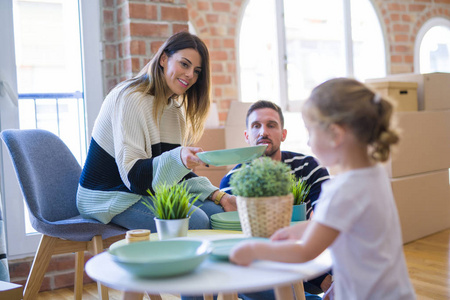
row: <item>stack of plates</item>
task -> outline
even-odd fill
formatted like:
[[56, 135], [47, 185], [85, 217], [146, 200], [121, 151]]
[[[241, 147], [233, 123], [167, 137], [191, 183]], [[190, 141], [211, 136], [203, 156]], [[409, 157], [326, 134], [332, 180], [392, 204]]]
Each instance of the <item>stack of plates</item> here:
[[231, 230], [242, 231], [238, 213], [237, 211], [233, 211], [231, 212], [227, 212], [219, 213], [212, 215], [211, 216], [211, 223], [212, 229], [221, 230]]

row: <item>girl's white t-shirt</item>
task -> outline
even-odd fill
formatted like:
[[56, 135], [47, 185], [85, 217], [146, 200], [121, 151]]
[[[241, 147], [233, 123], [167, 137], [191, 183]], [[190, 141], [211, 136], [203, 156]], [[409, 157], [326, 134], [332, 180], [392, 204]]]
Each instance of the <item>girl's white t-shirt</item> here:
[[339, 235], [330, 248], [333, 261], [333, 268], [335, 295], [336, 299], [354, 300], [369, 299], [391, 299], [395, 300], [408, 299], [415, 299], [414, 291], [409, 278], [403, 252], [401, 230], [397, 211], [388, 176], [382, 166], [377, 165], [373, 167], [348, 171], [335, 177], [322, 185], [322, 191], [316, 205], [313, 220], [340, 231]]

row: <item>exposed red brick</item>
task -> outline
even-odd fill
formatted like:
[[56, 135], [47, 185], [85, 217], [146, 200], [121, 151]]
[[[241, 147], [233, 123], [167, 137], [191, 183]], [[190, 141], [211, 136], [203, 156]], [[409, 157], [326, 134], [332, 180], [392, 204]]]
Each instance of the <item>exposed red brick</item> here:
[[131, 73], [132, 71], [132, 59], [128, 58], [130, 59], [124, 59], [122, 63], [123, 67], [123, 71], [126, 73]]
[[131, 59], [132, 63], [131, 62], [132, 66], [132, 71], [135, 72], [139, 72], [143, 66], [141, 66], [140, 61], [140, 59], [138, 58], [133, 58]]
[[51, 281], [52, 283], [52, 277], [50, 276], [44, 276], [44, 278], [41, 285], [40, 290], [41, 291], [47, 291], [52, 290]]
[[389, 11], [406, 11], [406, 6], [402, 4], [396, 3], [388, 3], [388, 5], [387, 6]]
[[145, 41], [141, 40], [132, 40], [130, 43], [130, 54], [133, 55], [145, 55], [146, 53], [146, 45]]
[[227, 69], [228, 73], [235, 74], [236, 72], [236, 63], [234, 62], [232, 63], [227, 63]]
[[408, 41], [408, 35], [401, 34], [397, 34], [396, 36], [395, 34], [395, 41], [398, 42], [404, 42]]
[[207, 14], [206, 17], [206, 21], [210, 23], [217, 23], [219, 20], [219, 16], [216, 14]]
[[212, 6], [213, 11], [222, 12], [230, 12], [230, 3], [224, 2], [214, 2], [213, 1]]
[[114, 45], [105, 45], [105, 58], [108, 59], [115, 59], [117, 58], [116, 51], [116, 46]]
[[108, 27], [104, 28], [104, 40], [107, 42], [114, 42], [115, 40], [115, 29], [112, 27]]
[[187, 22], [189, 20], [188, 15], [187, 9], [184, 7], [170, 7], [162, 6], [161, 9], [161, 20], [174, 21], [185, 21]]
[[130, 3], [129, 6], [129, 12], [130, 18], [141, 19], [153, 20], [157, 20], [157, 5], [151, 4], [146, 4]]
[[230, 84], [231, 82], [231, 78], [230, 76], [222, 75], [213, 75], [212, 78], [212, 84]]
[[[205, 25], [204, 19], [203, 18], [199, 18], [195, 23], [195, 24], [197, 27], [198, 28], [203, 28]], [[204, 28], [203, 30], [205, 30]]]
[[217, 49], [222, 48], [222, 39], [213, 39], [212, 42], [212, 47]]
[[197, 5], [198, 10], [209, 11], [210, 9], [210, 2], [204, 1], [199, 1], [198, 0]]
[[402, 56], [398, 55], [392, 55], [391, 58], [391, 62], [395, 63], [402, 62]]
[[103, 7], [107, 7], [110, 8], [114, 7], [114, 0], [103, 0]]
[[69, 273], [63, 274], [58, 274], [53, 276], [54, 282], [54, 289], [57, 289], [66, 287], [70, 287], [74, 285], [74, 279], [75, 277], [73, 272]]
[[131, 23], [130, 26], [130, 34], [131, 36], [152, 37], [168, 37], [169, 33], [169, 29], [168, 25], [164, 24], [159, 24], [137, 23]]
[[178, 33], [176, 32], [187, 31], [188, 33], [189, 29], [189, 26], [186, 24], [172, 24], [172, 33]]
[[228, 56], [226, 51], [219, 51], [215, 50], [211, 51], [210, 49], [210, 56], [212, 61], [217, 60], [217, 61], [226, 60], [228, 59]]
[[219, 120], [221, 124], [224, 124], [227, 118], [227, 116], [228, 112], [219, 112]]
[[404, 57], [404, 61], [407, 63], [414, 63], [414, 56], [412, 55], [405, 55]]
[[410, 51], [410, 47], [405, 45], [396, 45], [394, 48], [395, 52], [406, 52]]
[[402, 21], [407, 22], [411, 22], [412, 18], [411, 15], [407, 14], [403, 14], [402, 17]]
[[164, 42], [165, 41], [154, 41], [156, 42], [151, 42], [150, 45], [151, 53], [154, 54], [157, 52], [160, 47]]
[[394, 13], [390, 15], [390, 20], [393, 21], [399, 21], [400, 19], [400, 14], [396, 13]]
[[235, 47], [235, 40], [233, 39], [223, 39], [223, 46], [226, 48], [230, 48], [234, 49]]
[[11, 278], [20, 277], [27, 277], [31, 268], [31, 262], [27, 262], [29, 261], [25, 262], [10, 262], [9, 265], [9, 270], [10, 276]]
[[53, 256], [50, 261], [49, 266], [47, 270], [47, 274], [48, 272], [59, 271], [70, 270], [74, 270], [75, 266], [75, 255], [71, 254], [73, 255], [63, 255]]
[[230, 110], [229, 109], [231, 105], [231, 101], [229, 100], [221, 100], [219, 104], [220, 104], [220, 109], [226, 110]]
[[427, 5], [419, 4], [410, 4], [409, 7], [409, 11], [412, 12], [420, 12], [424, 10], [425, 10], [426, 6]]
[[113, 23], [114, 19], [114, 12], [111, 10], [104, 10], [103, 13], [103, 23], [105, 24], [109, 24]]
[[397, 32], [408, 32], [410, 28], [410, 26], [406, 24], [394, 24], [393, 26], [393, 30]]
[[223, 67], [221, 63], [217, 63], [213, 62], [211, 64], [211, 71], [214, 72], [223, 72]]
[[218, 87], [214, 88], [214, 96], [219, 97], [223, 96], [222, 95], [222, 88]]
[[435, 0], [435, 3], [440, 4], [450, 4], [450, 0]]

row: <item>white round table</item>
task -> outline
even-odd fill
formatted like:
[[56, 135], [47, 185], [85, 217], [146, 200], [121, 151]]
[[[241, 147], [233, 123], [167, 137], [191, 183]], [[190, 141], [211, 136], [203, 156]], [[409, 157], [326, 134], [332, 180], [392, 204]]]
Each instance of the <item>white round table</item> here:
[[[297, 282], [314, 278], [328, 271], [332, 264], [330, 253], [327, 249], [318, 257], [310, 262], [299, 264], [293, 264], [263, 261], [256, 261], [248, 267], [239, 266], [226, 262], [208, 259], [201, 264], [194, 272], [184, 275], [166, 278], [155, 279], [135, 277], [115, 263], [107, 252], [96, 255], [87, 262], [85, 269], [88, 275], [93, 279], [108, 287], [129, 292], [157, 294], [162, 293], [190, 295], [215, 294], [234, 294], [244, 292], [253, 292], [266, 290], [279, 287], [285, 287]], [[235, 234], [203, 235], [196, 238], [210, 240], [240, 237]]]

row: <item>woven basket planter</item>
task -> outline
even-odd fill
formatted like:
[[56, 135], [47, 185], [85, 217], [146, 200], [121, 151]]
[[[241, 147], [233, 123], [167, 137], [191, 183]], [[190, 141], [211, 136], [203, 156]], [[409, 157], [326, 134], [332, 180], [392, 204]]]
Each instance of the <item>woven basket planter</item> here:
[[293, 195], [291, 194], [284, 196], [262, 197], [256, 197], [254, 198], [237, 196], [237, 206], [242, 229], [245, 236], [252, 237], [270, 237], [273, 233], [279, 229], [290, 225], [292, 215], [293, 199]]

